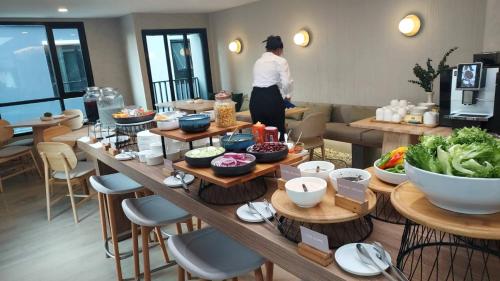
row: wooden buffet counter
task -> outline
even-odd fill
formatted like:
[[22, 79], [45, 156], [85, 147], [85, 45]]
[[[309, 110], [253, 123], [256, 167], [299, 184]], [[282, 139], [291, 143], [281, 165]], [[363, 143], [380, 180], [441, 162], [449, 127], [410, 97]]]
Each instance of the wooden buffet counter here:
[[[148, 166], [136, 160], [124, 161], [119, 161], [100, 149], [96, 149], [85, 143], [78, 142], [78, 146], [89, 155], [89, 159], [95, 159], [98, 168], [110, 168], [124, 174], [194, 215], [200, 218], [208, 224], [222, 231], [236, 240], [259, 253], [271, 261], [303, 280], [312, 280], [316, 281], [325, 280], [366, 280], [368, 279], [348, 274], [340, 269], [335, 262], [326, 267], [317, 264], [305, 258], [297, 253], [297, 245], [274, 231], [264, 224], [247, 223], [237, 219], [236, 210], [240, 205], [220, 206], [211, 205], [203, 202], [198, 195], [198, 180], [190, 185], [191, 192], [187, 193], [180, 189], [173, 189], [162, 184], [165, 177], [162, 172], [162, 165], [156, 166]], [[374, 230], [369, 239], [382, 242], [392, 257], [396, 258], [399, 249], [402, 227], [374, 221]], [[269, 200], [276, 188], [276, 183], [274, 179], [266, 179], [268, 183], [268, 192], [263, 196]], [[384, 280], [380, 276], [368, 280]]]

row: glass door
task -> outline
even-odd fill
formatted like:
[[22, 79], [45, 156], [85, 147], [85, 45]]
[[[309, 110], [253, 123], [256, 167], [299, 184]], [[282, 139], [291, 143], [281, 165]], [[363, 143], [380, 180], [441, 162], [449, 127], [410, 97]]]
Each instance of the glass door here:
[[212, 85], [207, 43], [206, 30], [202, 29], [195, 29], [193, 30], [146, 30], [142, 31], [148, 73], [151, 92], [154, 104], [178, 100], [182, 100], [198, 98], [207, 99], [212, 90]]

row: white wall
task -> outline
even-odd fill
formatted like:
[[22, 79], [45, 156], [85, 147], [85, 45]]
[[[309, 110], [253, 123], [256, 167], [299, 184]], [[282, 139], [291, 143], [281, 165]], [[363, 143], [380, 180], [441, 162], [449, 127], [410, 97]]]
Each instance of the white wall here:
[[[412, 69], [415, 62], [424, 63], [428, 56], [438, 61], [446, 50], [454, 46], [461, 48], [451, 57], [451, 64], [471, 61], [474, 53], [482, 51], [486, 0], [402, 0], [398, 1], [392, 0], [312, 0], [308, 1], [292, 0], [266, 0], [219, 12], [210, 14], [211, 31], [214, 37], [212, 41], [218, 58], [216, 67], [220, 69], [220, 84], [214, 83], [225, 89], [247, 93], [251, 91], [253, 63], [265, 49], [261, 41], [271, 34], [281, 35], [285, 43], [284, 56], [288, 59], [295, 82], [295, 100], [325, 102], [342, 104], [381, 105], [395, 97], [407, 99], [415, 102], [426, 100], [422, 89], [410, 84], [406, 80], [413, 78]], [[413, 38], [408, 38], [400, 34], [397, 27], [400, 19], [410, 12], [418, 13], [423, 21], [423, 27], [420, 34]], [[293, 45], [292, 37], [295, 32], [304, 27], [311, 31], [312, 39], [309, 47], [303, 48]], [[227, 43], [235, 38], [242, 38], [243, 52], [238, 55], [230, 53], [227, 49]]]
[[485, 20], [485, 28], [483, 46], [483, 50], [487, 52], [500, 51], [500, 0], [487, 0]]
[[[133, 90], [133, 100], [135, 104], [152, 108], [152, 103], [151, 94], [148, 79], [146, 62], [145, 58], [144, 47], [142, 39], [142, 30], [149, 29], [172, 29], [195, 28], [208, 28], [208, 14], [132, 14], [121, 18], [122, 33], [126, 41], [127, 55], [130, 72], [130, 78]], [[209, 44], [209, 49], [213, 47]], [[210, 38], [210, 31], [208, 35]]]

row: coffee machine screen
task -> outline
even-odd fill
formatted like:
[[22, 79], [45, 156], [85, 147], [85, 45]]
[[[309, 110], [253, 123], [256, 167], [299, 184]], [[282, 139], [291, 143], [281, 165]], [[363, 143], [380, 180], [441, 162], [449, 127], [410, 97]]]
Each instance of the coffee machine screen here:
[[469, 63], [467, 64], [458, 64], [457, 69], [458, 71], [457, 76], [456, 89], [461, 90], [472, 91], [481, 89], [482, 63]]

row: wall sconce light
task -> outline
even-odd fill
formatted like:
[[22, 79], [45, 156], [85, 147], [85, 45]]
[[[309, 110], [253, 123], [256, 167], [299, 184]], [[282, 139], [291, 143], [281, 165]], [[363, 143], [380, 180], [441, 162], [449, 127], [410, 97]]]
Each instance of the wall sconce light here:
[[421, 26], [421, 22], [418, 16], [411, 14], [403, 18], [399, 23], [399, 31], [406, 36], [411, 37], [416, 35], [419, 31]]
[[301, 30], [295, 34], [293, 38], [294, 44], [298, 45], [299, 46], [304, 47], [308, 46], [309, 42], [309, 33], [305, 30]]
[[228, 46], [229, 51], [237, 54], [241, 53], [242, 47], [241, 41], [238, 39], [234, 39], [236, 40], [231, 41]]

